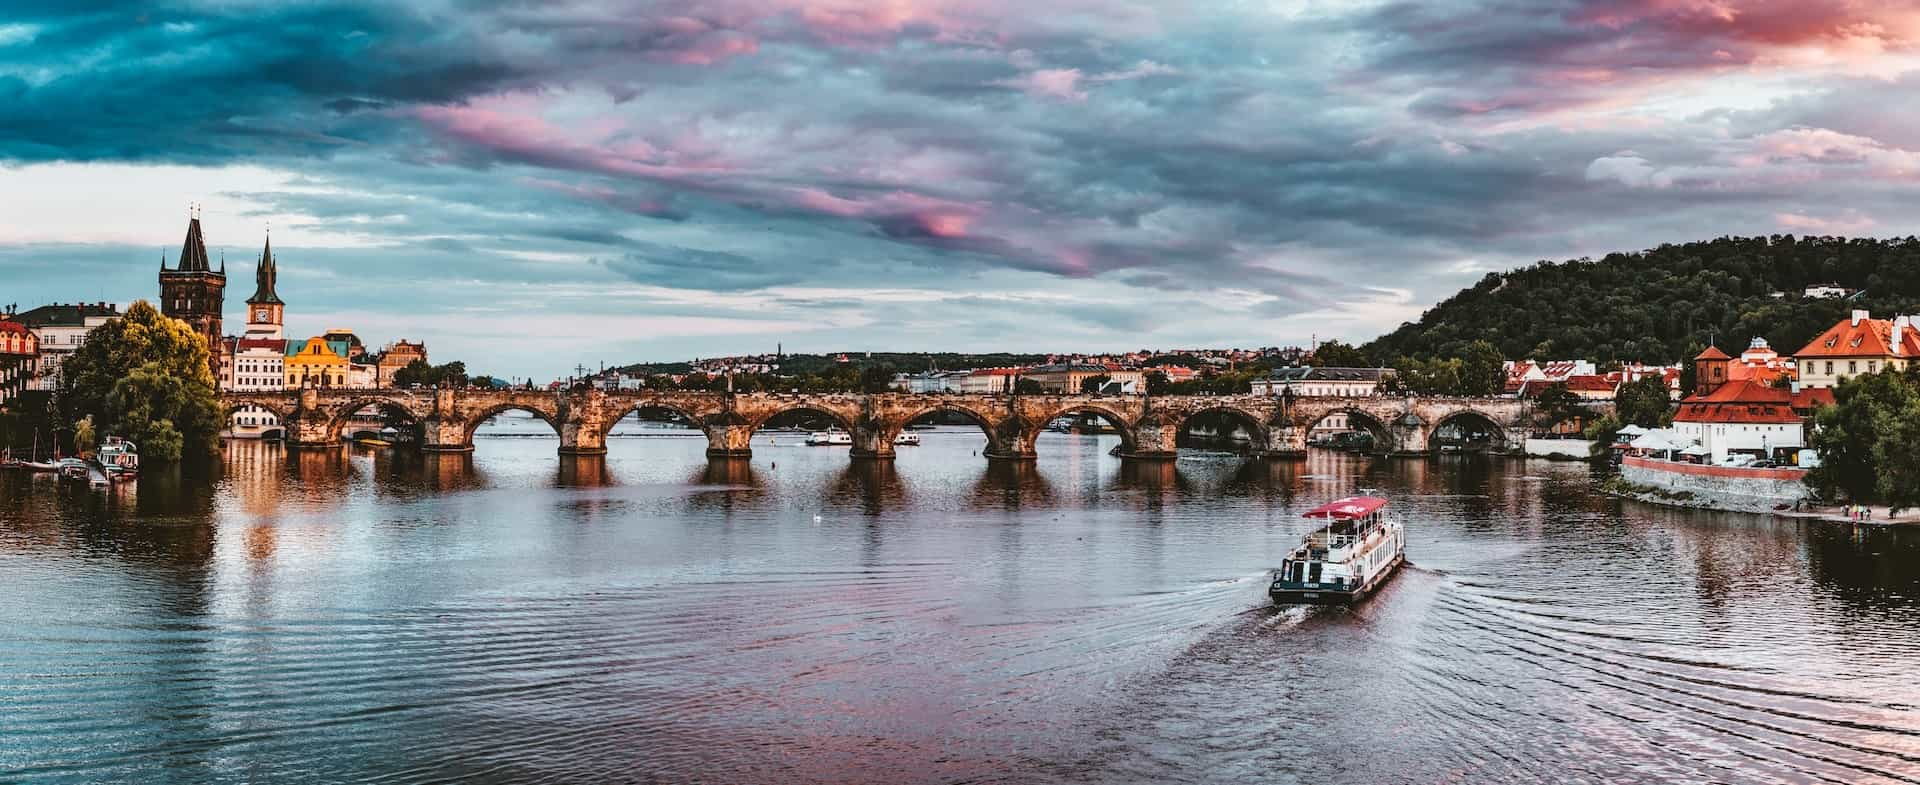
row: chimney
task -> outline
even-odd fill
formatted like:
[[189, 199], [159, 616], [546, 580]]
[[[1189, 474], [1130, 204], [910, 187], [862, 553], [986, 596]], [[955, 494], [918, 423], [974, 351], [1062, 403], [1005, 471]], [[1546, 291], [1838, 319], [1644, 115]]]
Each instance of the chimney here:
[[1893, 319], [1889, 343], [1889, 350], [1893, 356], [1904, 356], [1903, 345], [1903, 332], [1912, 327], [1909, 315], [1898, 315]]
[[1851, 312], [1850, 326], [1856, 327], [1864, 320], [1869, 319], [1869, 312], [1866, 310], [1856, 309]]

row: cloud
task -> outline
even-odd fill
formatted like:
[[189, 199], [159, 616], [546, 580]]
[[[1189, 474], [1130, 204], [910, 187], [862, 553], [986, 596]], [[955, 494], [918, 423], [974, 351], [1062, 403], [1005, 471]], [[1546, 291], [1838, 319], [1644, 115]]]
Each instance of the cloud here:
[[[648, 339], [604, 336], [624, 352], [715, 353], [776, 323], [808, 324], [820, 340], [931, 346], [950, 340], [981, 348], [1125, 347], [1153, 338], [1184, 343], [1292, 343], [1316, 334], [1364, 341], [1483, 270], [1728, 233], [1792, 230], [1909, 233], [1920, 116], [1904, 97], [1920, 86], [1915, 4], [1768, 0], [1592, 0], [1272, 5], [1132, 0], [680, 0], [450, 1], [384, 7], [328, 0], [292, 4], [102, 2], [9, 6], [0, 20], [0, 194], [15, 222], [0, 231], [0, 271], [32, 298], [126, 300], [149, 294], [153, 249], [175, 244], [184, 203], [209, 202], [209, 227], [244, 265], [271, 223], [307, 313], [349, 315], [418, 307], [410, 289], [435, 292], [435, 314], [487, 313], [510, 297], [516, 316], [573, 335], [587, 314], [696, 319], [701, 328]], [[532, 340], [484, 349], [543, 369], [571, 367]], [[90, 272], [122, 262], [140, 268], [123, 274], [42, 275], [66, 258]], [[457, 333], [413, 330], [459, 346]]]

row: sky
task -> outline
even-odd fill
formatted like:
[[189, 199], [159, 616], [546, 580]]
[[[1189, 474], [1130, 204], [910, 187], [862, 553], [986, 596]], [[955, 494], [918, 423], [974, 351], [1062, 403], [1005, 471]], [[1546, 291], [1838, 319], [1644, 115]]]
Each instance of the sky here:
[[259, 249], [271, 232], [290, 333], [349, 327], [370, 343], [425, 338], [436, 361], [462, 359], [476, 372], [549, 378], [585, 366], [785, 350], [1103, 351], [1147, 347], [1304, 345], [1315, 338], [1366, 341], [1494, 270], [1731, 234], [1913, 235], [1920, 150], [1920, 0], [1429, 0], [1425, 2], [1013, 0], [435, 0], [410, 4], [228, 0], [166, 3], [0, 1], [0, 304], [154, 298], [159, 260], [177, 258], [190, 204], [199, 204], [210, 246], [227, 260], [229, 330], [237, 333]]

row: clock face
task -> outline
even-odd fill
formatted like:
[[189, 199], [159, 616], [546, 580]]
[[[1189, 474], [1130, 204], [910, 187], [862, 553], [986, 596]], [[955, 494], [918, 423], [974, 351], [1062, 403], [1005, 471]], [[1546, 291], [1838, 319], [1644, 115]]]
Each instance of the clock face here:
[[263, 322], [268, 319], [268, 309], [264, 308], [260, 308], [256, 310], [255, 315], [256, 321]]

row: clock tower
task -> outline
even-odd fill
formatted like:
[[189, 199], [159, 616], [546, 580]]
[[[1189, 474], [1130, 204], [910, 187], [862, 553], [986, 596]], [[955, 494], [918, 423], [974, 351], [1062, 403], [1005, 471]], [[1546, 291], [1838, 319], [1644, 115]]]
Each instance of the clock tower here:
[[282, 337], [284, 304], [277, 294], [275, 287], [277, 276], [277, 262], [272, 254], [270, 235], [256, 268], [256, 291], [247, 300], [246, 332], [249, 336], [268, 337], [277, 339]]

